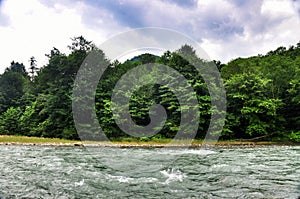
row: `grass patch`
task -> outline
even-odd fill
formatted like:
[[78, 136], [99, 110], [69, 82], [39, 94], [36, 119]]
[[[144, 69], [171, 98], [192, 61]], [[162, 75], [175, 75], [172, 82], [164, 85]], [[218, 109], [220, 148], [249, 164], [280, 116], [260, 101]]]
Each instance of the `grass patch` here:
[[30, 143], [39, 144], [46, 143], [61, 144], [59, 143], [65, 144], [70, 143], [70, 144], [74, 143], [78, 143], [78, 141], [70, 140], [55, 138], [51, 138], [33, 137], [22, 136], [8, 135], [0, 135], [0, 142], [3, 143]]
[[70, 140], [55, 138], [28, 137], [26, 136], [4, 135], [0, 135], [0, 143], [4, 144], [9, 143], [20, 144], [20, 145], [24, 144], [49, 145], [64, 145], [69, 146], [86, 144], [103, 145], [137, 146], [163, 146], [169, 144], [169, 143], [176, 146], [187, 145], [191, 144], [194, 146], [208, 145], [227, 146], [242, 146], [265, 145], [297, 145], [296, 143], [288, 142], [276, 142], [266, 141], [254, 142], [248, 141], [226, 140], [222, 140], [215, 143], [214, 141], [192, 140], [180, 140], [176, 140], [164, 138], [157, 138], [153, 139], [147, 138], [148, 139], [142, 138], [124, 138], [112, 139], [109, 143], [109, 141], [100, 142], [92, 141], [84, 141]]

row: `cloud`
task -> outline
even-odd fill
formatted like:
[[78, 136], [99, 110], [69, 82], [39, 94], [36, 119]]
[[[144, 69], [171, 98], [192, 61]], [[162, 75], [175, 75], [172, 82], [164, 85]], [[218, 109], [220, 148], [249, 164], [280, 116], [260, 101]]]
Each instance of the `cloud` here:
[[[258, 2], [252, 10], [247, 13], [243, 9], [239, 11], [236, 17], [240, 16], [238, 23], [243, 24], [244, 30], [243, 34], [239, 35], [233, 35], [228, 43], [221, 40], [217, 43], [229, 51], [223, 54], [223, 59], [227, 60], [240, 56], [244, 57], [254, 55], [267, 53], [267, 52], [280, 46], [287, 46], [295, 44], [299, 41], [300, 29], [300, 19], [296, 8], [291, 1], [275, 1], [270, 0], [262, 2]], [[248, 9], [253, 7], [246, 6]], [[209, 42], [214, 43], [214, 40]]]
[[140, 13], [139, 4], [140, 3], [132, 3], [129, 1], [115, 1], [107, 0], [97, 1], [90, 0], [86, 1], [86, 3], [93, 7], [96, 7], [97, 9], [101, 8], [107, 12], [109, 12], [113, 18], [121, 24], [126, 27], [130, 27], [132, 28], [144, 26], [144, 22], [142, 18], [142, 13]]
[[199, 1], [191, 7], [184, 7], [170, 1], [153, 1], [149, 3], [140, 0], [138, 4], [133, 0], [128, 2], [135, 3], [135, 9], [139, 10], [139, 13], [143, 13], [142, 18], [146, 26], [154, 26], [171, 28], [184, 33], [197, 40], [200, 44], [208, 53], [212, 59], [218, 59], [225, 62], [237, 57], [244, 56], [250, 56], [268, 52], [270, 50], [282, 45], [287, 46], [295, 44], [299, 41], [300, 30], [299, 17], [299, 5], [292, 1], [287, 0], [277, 1], [267, 0], [263, 1], [259, 0], [254, 0], [250, 2], [238, 0], [230, 1], [223, 0], [207, 1]]
[[[197, 40], [202, 47], [208, 52], [212, 59], [218, 59], [225, 62], [240, 56], [249, 56], [267, 52], [282, 45], [285, 46], [296, 44], [299, 39], [298, 35], [300, 27], [299, 24], [299, 2], [290, 0], [267, 0], [263, 1], [259, 0], [247, 1], [240, 0], [190, 1], [173, 1], [169, 0], [155, 1], [137, 0], [117, 1], [111, 1], [105, 0], [97, 4], [112, 12], [113, 18], [118, 21], [121, 25], [132, 28], [149, 26], [169, 28], [183, 33]], [[96, 4], [88, 1], [87, 3]]]
[[117, 22], [112, 18], [110, 13], [106, 10], [94, 9], [87, 4], [79, 1], [56, 1], [40, 2], [36, 0], [21, 1], [15, 0], [6, 0], [1, 5], [1, 13], [6, 14], [9, 18], [9, 25], [0, 24], [0, 44], [1, 42], [0, 51], [1, 55], [0, 64], [0, 72], [3, 72], [5, 68], [9, 66], [11, 61], [15, 61], [22, 62], [28, 66], [28, 61], [31, 56], [35, 56], [40, 67], [48, 62], [45, 56], [54, 46], [64, 52], [68, 52], [67, 47], [71, 42], [70, 38], [75, 36], [82, 35], [96, 43], [101, 43], [111, 34], [125, 29], [119, 26]]
[[45, 62], [45, 58], [44, 54], [49, 52], [51, 48], [55, 45], [59, 48], [67, 45], [66, 43], [73, 34], [74, 29], [80, 29], [80, 16], [77, 15], [74, 10], [67, 10], [49, 9], [37, 1], [32, 0], [24, 1], [19, 1], [12, 0], [8, 1], [4, 1], [1, 7], [3, 11], [9, 15], [10, 21], [9, 26], [0, 26], [0, 35], [1, 33], [0, 42], [1, 42], [0, 53], [5, 56], [1, 57], [1, 68], [7, 67], [12, 60], [22, 62], [26, 65], [31, 56], [36, 56], [39, 63]]
[[9, 18], [7, 14], [5, 12], [4, 14], [4, 9], [2, 5], [4, 3], [2, 2], [4, 1], [0, 0], [0, 20], [1, 18], [0, 22], [0, 26], [5, 26], [9, 25]]
[[183, 7], [191, 8], [195, 6], [196, 6], [197, 2], [196, 0], [184, 0], [186, 1], [178, 0], [164, 0], [165, 2], [177, 4], [178, 6]]
[[[212, 59], [216, 59], [225, 62], [237, 57], [243, 57], [265, 53], [280, 46], [287, 46], [295, 44], [299, 41], [300, 29], [300, 2], [291, 0], [255, 0], [251, 1], [237, 0], [216, 0], [212, 1], [196, 0], [181, 1], [177, 0], [162, 0], [158, 1], [136, 0], [118, 0], [114, 1], [108, 0], [95, 1], [91, 0], [30, 0], [24, 1], [12, 0], [0, 1], [0, 40], [1, 44], [0, 49], [1, 56], [0, 63], [0, 72], [9, 65], [12, 60], [23, 62], [28, 66], [28, 59], [32, 56], [36, 57], [40, 66], [48, 62], [44, 55], [50, 51], [54, 46], [68, 53], [66, 46], [70, 44], [70, 37], [81, 35], [85, 36], [88, 40], [93, 40], [96, 44], [100, 44], [113, 35], [132, 28], [153, 27], [169, 28], [182, 33], [196, 40]], [[162, 38], [160, 42], [165, 42]]]

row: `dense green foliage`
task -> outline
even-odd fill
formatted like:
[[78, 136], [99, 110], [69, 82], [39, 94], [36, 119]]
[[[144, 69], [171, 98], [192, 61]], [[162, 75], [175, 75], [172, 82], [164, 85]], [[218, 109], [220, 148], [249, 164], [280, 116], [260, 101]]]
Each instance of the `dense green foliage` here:
[[[233, 60], [226, 64], [215, 62], [222, 75], [227, 95], [227, 110], [226, 121], [221, 138], [226, 139], [255, 139], [300, 141], [300, 43], [288, 49], [281, 47], [264, 55], [260, 55], [248, 58], [240, 58]], [[38, 68], [34, 56], [29, 59], [29, 73], [25, 69], [25, 65], [13, 61], [0, 77], [0, 134], [52, 137], [71, 139], [79, 139], [74, 124], [72, 112], [72, 94], [74, 81], [78, 70], [88, 53], [96, 48], [93, 44], [82, 37], [75, 37], [69, 47], [72, 53], [65, 55], [55, 48], [47, 55], [49, 62], [44, 66]], [[180, 56], [180, 54], [185, 54], [209, 68], [213, 62], [207, 62], [198, 58], [190, 46], [185, 45], [177, 51], [172, 52], [167, 51], [160, 57], [149, 54], [144, 54], [122, 63], [115, 61], [111, 63], [103, 57], [104, 62], [110, 65], [101, 78], [95, 93], [95, 108], [99, 123], [106, 135], [114, 139], [129, 137], [124, 132], [120, 130], [113, 117], [111, 97], [117, 82], [126, 72], [143, 64], [153, 63], [166, 65], [174, 69], [184, 76], [195, 91], [199, 104], [198, 108], [200, 112], [199, 128], [196, 137], [204, 138], [210, 122], [211, 112], [211, 99], [205, 82], [194, 66]], [[180, 127], [181, 111], [188, 107], [181, 107], [176, 95], [168, 88], [177, 84], [176, 78], [169, 76], [167, 85], [151, 84], [145, 85], [136, 90], [130, 99], [129, 111], [134, 122], [139, 125], [144, 126], [150, 123], [149, 112], [151, 105], [159, 103], [166, 109], [167, 120], [161, 131], [153, 139], [174, 137]], [[91, 138], [99, 132], [89, 132]], [[187, 138], [189, 133], [187, 129]]]

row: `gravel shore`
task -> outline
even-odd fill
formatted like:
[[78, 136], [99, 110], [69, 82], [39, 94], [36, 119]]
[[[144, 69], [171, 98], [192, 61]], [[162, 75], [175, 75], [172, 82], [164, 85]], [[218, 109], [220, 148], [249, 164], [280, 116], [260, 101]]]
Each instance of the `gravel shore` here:
[[232, 148], [236, 148], [247, 147], [245, 148], [254, 147], [260, 147], [275, 146], [273, 145], [280, 146], [289, 146], [300, 145], [300, 144], [292, 143], [288, 143], [266, 142], [233, 142], [229, 141], [227, 142], [221, 141], [223, 142], [218, 142], [214, 144], [212, 143], [194, 143], [190, 144], [182, 143], [175, 143], [170, 144], [166, 143], [154, 143], [140, 142], [126, 143], [116, 142], [118, 143], [110, 142], [88, 143], [80, 143], [82, 142], [74, 143], [32, 143], [10, 142], [0, 142], [0, 145], [17, 146], [42, 146], [65, 147], [107, 147], [128, 148], [162, 148], [166, 147], [171, 148], [184, 148], [188, 147], [192, 148], [209, 147], [219, 147]]

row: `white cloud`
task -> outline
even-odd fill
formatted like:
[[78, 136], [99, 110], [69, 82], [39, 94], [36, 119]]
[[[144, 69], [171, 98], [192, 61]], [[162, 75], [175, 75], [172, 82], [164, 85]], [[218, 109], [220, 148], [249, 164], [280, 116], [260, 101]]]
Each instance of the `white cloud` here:
[[[119, 31], [120, 26], [112, 21], [109, 29], [103, 29], [103, 26], [94, 21], [95, 25], [99, 25], [99, 27], [90, 27], [87, 21], [84, 17], [86, 13], [96, 13], [96, 10], [81, 2], [72, 2], [72, 7], [68, 1], [64, 1], [53, 3], [52, 6], [41, 3], [36, 0], [21, 1], [15, 0], [3, 1], [0, 12], [9, 17], [9, 24], [3, 25], [0, 24], [0, 54], [2, 55], [0, 59], [0, 73], [4, 71], [5, 68], [9, 66], [11, 61], [23, 62], [27, 66], [29, 65], [28, 61], [31, 56], [35, 56], [39, 66], [44, 65], [47, 61], [45, 54], [49, 53], [52, 48], [56, 47], [64, 52], [68, 52], [67, 47], [71, 42], [70, 38], [76, 36], [82, 35], [91, 40], [97, 43], [102, 42], [107, 38], [110, 32]], [[102, 16], [97, 18], [108, 22], [112, 20], [108, 13], [102, 13]]]
[[288, 17], [294, 14], [292, 4], [292, 2], [288, 1], [270, 0], [268, 0], [264, 2], [261, 8], [261, 12], [263, 13], [267, 13], [269, 15], [273, 17]]
[[[256, 13], [252, 13], [249, 19], [244, 18], [238, 23], [243, 24], [244, 30], [243, 35], [236, 35], [231, 38], [229, 42], [220, 41], [220, 45], [224, 47], [223, 56], [222, 58], [227, 61], [228, 61], [239, 56], [244, 57], [260, 54], [264, 54], [271, 50], [276, 48], [280, 46], [284, 46], [295, 45], [299, 41], [300, 29], [300, 19], [296, 8], [292, 5], [291, 1], [270, 1], [266, 0], [260, 7], [257, 7]], [[242, 14], [237, 15], [242, 17]]]
[[8, 66], [12, 60], [23, 62], [26, 66], [30, 57], [36, 56], [39, 66], [47, 62], [45, 55], [54, 47], [67, 52], [66, 46], [70, 44], [70, 37], [81, 35], [99, 44], [113, 35], [134, 27], [155, 27], [170, 28], [188, 35], [199, 43], [212, 59], [217, 59], [225, 62], [240, 56], [249, 56], [267, 52], [279, 46], [287, 46], [295, 44], [300, 40], [300, 3], [292, 0], [255, 0], [251, 1], [235, 0], [217, 0], [213, 1], [199, 0], [195, 3], [189, 3], [184, 6], [182, 2], [162, 1], [128, 0], [124, 2], [101, 1], [97, 2], [87, 0], [83, 1], [58, 0], [29, 0], [25, 1], [11, 0], [2, 1], [0, 9], [1, 22], [0, 27], [0, 51], [1, 55], [0, 62], [0, 73]]
[[208, 1], [199, 0], [195, 7], [187, 6], [180, 7], [178, 4], [173, 4], [169, 1], [143, 1], [129, 0], [127, 4], [134, 4], [134, 8], [137, 10], [137, 17], [141, 18], [146, 26], [153, 26], [170, 28], [181, 32], [197, 40], [212, 59], [217, 59], [226, 62], [232, 59], [240, 56], [245, 57], [265, 53], [280, 46], [284, 46], [295, 45], [299, 40], [299, 35], [300, 28], [299, 19], [299, 3], [289, 0], [267, 0], [263, 1], [259, 0], [247, 1], [237, 0], [233, 1], [225, 0]]

